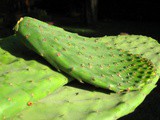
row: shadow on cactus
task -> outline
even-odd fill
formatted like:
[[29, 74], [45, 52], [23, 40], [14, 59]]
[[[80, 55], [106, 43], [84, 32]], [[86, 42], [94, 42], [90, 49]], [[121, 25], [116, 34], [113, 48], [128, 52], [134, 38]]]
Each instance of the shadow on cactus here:
[[[63, 75], [56, 72], [46, 65], [43, 64], [46, 63], [46, 62], [38, 57], [21, 45], [18, 39], [16, 39], [16, 36], [10, 36], [10, 37], [0, 40], [0, 119], [6, 119], [20, 111], [29, 105], [40, 99], [45, 97], [46, 96], [50, 93], [54, 91], [61, 86], [69, 82], [68, 78]], [[30, 55], [31, 56], [26, 56], [26, 55]], [[38, 59], [37, 61], [35, 60]]]
[[[115, 37], [89, 38], [80, 36], [63, 30], [63, 29], [53, 26], [47, 24], [32, 18], [26, 17], [20, 20], [17, 24], [16, 29], [17, 35], [27, 47], [33, 50], [37, 53], [43, 57], [56, 68], [68, 74], [81, 82], [83, 81], [99, 87], [115, 91], [116, 92], [120, 92], [134, 90], [138, 90], [142, 89], [145, 84], [150, 84], [157, 74], [157, 67], [148, 59], [139, 54], [134, 54], [121, 48], [116, 47], [117, 43], [113, 44], [109, 41], [114, 41], [120, 39], [125, 39], [120, 36]], [[138, 39], [140, 36], [132, 36], [127, 39]], [[121, 44], [125, 44], [123, 40]], [[159, 53], [156, 55], [159, 56]], [[141, 51], [141, 49], [138, 50]]]
[[[79, 35], [67, 32], [60, 28], [52, 26], [32, 18], [26, 17], [18, 21], [16, 28], [16, 39], [20, 40], [29, 48], [43, 57], [53, 66], [59, 71], [62, 71], [83, 83], [74, 82], [74, 81], [60, 88], [46, 97], [40, 100], [35, 100], [33, 105], [21, 111], [15, 111], [15, 115], [10, 119], [22, 120], [26, 120], [30, 119], [34, 120], [38, 119], [57, 120], [63, 119], [68, 120], [72, 119], [75, 120], [83, 119], [88, 120], [115, 120], [134, 111], [137, 106], [142, 103], [145, 98], [156, 86], [159, 76], [159, 61], [160, 57], [159, 54], [160, 48], [158, 43], [153, 39], [148, 37], [132, 35], [124, 36], [112, 36], [96, 38], [90, 38], [79, 36]], [[91, 86], [85, 83], [89, 83], [97, 87]], [[46, 91], [43, 86], [38, 87]], [[4, 77], [3, 76], [1, 81], [5, 82]], [[21, 75], [18, 79], [24, 79]], [[152, 48], [153, 52], [149, 52]], [[37, 78], [40, 74], [36, 74]], [[37, 95], [41, 93], [37, 91]], [[106, 88], [102, 89], [96, 87]], [[35, 65], [40, 63], [36, 62]], [[111, 93], [108, 89], [112, 91]]]

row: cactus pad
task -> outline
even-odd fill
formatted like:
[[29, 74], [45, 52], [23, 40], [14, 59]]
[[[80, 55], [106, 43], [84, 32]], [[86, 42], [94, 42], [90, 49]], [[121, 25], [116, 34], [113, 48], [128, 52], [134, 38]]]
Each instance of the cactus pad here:
[[140, 54], [143, 58], [147, 58], [147, 59], [151, 60], [151, 62], [155, 65], [157, 70], [157, 73], [160, 77], [160, 44], [154, 39], [153, 38], [140, 35], [121, 35], [117, 36], [106, 36], [98, 39], [100, 39], [99, 41], [104, 43], [108, 42], [109, 47], [110, 46], [113, 46], [119, 49], [123, 49], [130, 52], [130, 53], [135, 54]]
[[39, 119], [48, 120], [117, 120], [117, 119], [134, 111], [136, 107], [140, 104], [151, 91], [155, 86], [154, 82], [157, 82], [157, 79], [154, 79], [152, 84], [149, 84], [145, 85], [143, 89], [139, 91], [134, 91], [128, 92], [124, 94], [112, 93], [107, 93], [106, 90], [101, 90], [97, 88], [86, 85], [82, 85], [77, 83], [70, 83], [70, 86], [68, 85], [62, 87], [58, 90], [45, 98], [36, 102], [34, 106], [28, 108], [18, 114], [11, 119], [18, 120], [30, 120], [28, 119], [35, 120]]
[[143, 89], [141, 88], [147, 84], [150, 84], [154, 78], [156, 78], [157, 73], [157, 69], [152, 62], [148, 59], [143, 57], [139, 54], [134, 54], [122, 48], [115, 47], [115, 44], [111, 44], [106, 41], [105, 43], [100, 40], [100, 38], [90, 38], [79, 36], [79, 35], [64, 31], [63, 29], [53, 26], [51, 26], [45, 23], [35, 19], [27, 17], [20, 19], [17, 24], [15, 28], [17, 34], [24, 44], [28, 47], [36, 52], [42, 56], [56, 68], [65, 72], [80, 81], [84, 81], [91, 84], [95, 85], [95, 86], [112, 90], [116, 92], [125, 91], [136, 90]]
[[[52, 69], [45, 65], [35, 60], [37, 57], [33, 52], [28, 51], [24, 46], [20, 45], [19, 39], [18, 41], [15, 36], [10, 36], [10, 37], [0, 40], [0, 119], [4, 119], [9, 117], [15, 114], [23, 109], [27, 106], [31, 106], [35, 101], [40, 99], [46, 96], [52, 92], [56, 89], [65, 84], [68, 83], [68, 78], [67, 78], [61, 74], [53, 71]], [[29, 55], [26, 57], [24, 56]]]

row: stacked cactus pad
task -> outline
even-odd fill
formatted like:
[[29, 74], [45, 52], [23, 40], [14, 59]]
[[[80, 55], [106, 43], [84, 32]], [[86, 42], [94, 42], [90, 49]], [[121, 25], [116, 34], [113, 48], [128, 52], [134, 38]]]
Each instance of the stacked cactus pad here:
[[[29, 55], [30, 51], [24, 49], [24, 47], [20, 45], [18, 41], [15, 36], [11, 36], [2, 40], [0, 40], [0, 119], [4, 119], [10, 117], [11, 115], [20, 111], [28, 105], [29, 106], [33, 104], [33, 102], [45, 97], [56, 89], [65, 84], [69, 81], [65, 76], [54, 71], [50, 68], [43, 64], [39, 62], [35, 61], [32, 53], [30, 54], [31, 56], [25, 56], [24, 54]], [[22, 59], [24, 58], [28, 60], [26, 60]], [[21, 58], [19, 57], [17, 56], [21, 56]], [[36, 60], [36, 55], [35, 58]]]
[[[140, 104], [156, 85], [155, 85], [159, 78], [160, 74], [160, 44], [153, 39], [148, 37], [135, 35], [115, 36], [109, 36], [93, 38], [84, 37], [77, 34], [68, 32], [58, 27], [49, 25], [33, 18], [25, 17], [20, 19], [15, 27], [16, 35], [7, 38], [0, 41], [0, 45], [1, 49], [0, 53], [2, 57], [0, 59], [1, 65], [0, 74], [1, 72], [0, 80], [3, 90], [1, 98], [3, 98], [0, 106], [4, 106], [0, 113], [1, 118], [24, 120], [30, 119], [34, 120], [42, 118], [48, 120], [59, 120], [63, 119], [68, 120], [72, 119], [76, 120], [81, 119], [94, 120], [98, 119], [103, 120], [115, 120], [134, 111], [136, 107]], [[64, 73], [72, 77], [81, 82], [78, 86], [73, 84], [72, 86], [62, 86], [70, 81], [63, 75]], [[47, 60], [52, 66], [56, 68], [58, 72], [53, 71], [45, 61], [42, 65], [40, 58], [42, 57]], [[18, 51], [32, 54], [29, 59], [25, 57], [26, 56]], [[95, 86], [97, 86], [88, 88], [88, 83]], [[104, 88], [103, 92], [102, 92], [96, 87]], [[26, 104], [31, 105], [33, 101], [34, 103], [29, 109]], [[11, 97], [13, 97], [15, 101], [11, 102]], [[11, 114], [7, 116], [6, 112], [10, 112]], [[40, 54], [40, 57], [34, 53]], [[58, 87], [60, 89], [54, 92]], [[19, 107], [15, 106], [19, 103]], [[72, 110], [75, 112], [70, 112]]]
[[107, 41], [103, 43], [100, 38], [88, 38], [79, 36], [79, 35], [67, 32], [59, 28], [52, 26], [48, 26], [48, 24], [30, 18], [26, 18], [17, 24], [17, 34], [24, 44], [42, 56], [50, 63], [59, 70], [61, 70], [80, 81], [84, 81], [88, 83], [92, 84], [98, 87], [106, 88], [112, 90], [116, 92], [141, 89], [143, 86], [151, 82], [156, 76], [157, 69], [151, 61], [145, 58], [143, 58], [138, 54], [133, 54], [129, 52], [119, 48], [113, 47], [116, 45], [112, 45]]

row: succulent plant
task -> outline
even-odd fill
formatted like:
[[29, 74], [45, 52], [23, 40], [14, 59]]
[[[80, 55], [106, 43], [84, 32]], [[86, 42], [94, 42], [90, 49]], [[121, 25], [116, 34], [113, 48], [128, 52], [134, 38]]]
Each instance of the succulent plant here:
[[86, 84], [79, 84], [73, 81], [68, 85], [62, 87], [48, 96], [42, 99], [37, 102], [31, 107], [28, 108], [23, 111], [20, 112], [11, 119], [18, 120], [30, 120], [28, 119], [35, 120], [39, 119], [48, 120], [80, 120], [117, 120], [117, 119], [134, 111], [138, 105], [140, 105], [148, 94], [156, 87], [155, 83], [157, 82], [157, 78], [155, 78], [154, 80], [153, 78], [153, 83], [145, 85], [142, 90], [136, 91], [132, 91], [124, 93], [113, 93], [90, 86]]
[[[76, 34], [65, 31], [62, 29], [55, 26], [51, 26], [45, 23], [35, 19], [28, 17], [24, 17], [18, 22], [15, 28], [18, 36], [27, 47], [33, 50], [37, 53], [43, 57], [56, 68], [66, 73], [80, 81], [86, 82], [102, 88], [109, 89], [118, 92], [142, 89], [143, 86], [152, 82], [152, 79], [156, 78], [157, 73], [157, 69], [153, 63], [148, 59], [143, 57], [139, 54], [134, 54], [122, 48], [115, 47], [117, 43], [113, 44], [110, 44], [110, 41], [115, 40], [122, 39], [124, 38], [120, 36], [112, 37], [90, 38], [80, 36]], [[137, 39], [141, 37], [140, 36], [135, 36], [131, 38]], [[121, 44], [125, 44], [124, 40]], [[136, 41], [133, 45], [137, 45]]]
[[[84, 37], [65, 31], [62, 29], [55, 26], [51, 26], [33, 18], [25, 17], [18, 22], [15, 28], [16, 32], [16, 35], [7, 38], [0, 41], [0, 65], [3, 65], [0, 69], [0, 85], [2, 90], [0, 93], [0, 107], [5, 109], [0, 109], [0, 118], [7, 118], [7, 120], [29, 120], [27, 119], [35, 120], [39, 119], [54, 120], [72, 120], [70, 119], [77, 120], [81, 119], [90, 120], [115, 120], [134, 111], [138, 105], [140, 105], [148, 94], [156, 87], [156, 82], [158, 81], [160, 73], [160, 62], [159, 64], [160, 56], [160, 45], [153, 38], [136, 35], [112, 36], [108, 36], [96, 38], [90, 38]], [[64, 75], [63, 77], [64, 72], [83, 83], [83, 81], [102, 88], [96, 88], [87, 84], [80, 84], [74, 81], [62, 87], [60, 87], [69, 81]], [[20, 44], [20, 40], [26, 46], [43, 57], [62, 74], [53, 71], [49, 66], [51, 65], [45, 62], [38, 56]], [[46, 68], [44, 73], [44, 68]], [[58, 87], [59, 89], [55, 91]]]
[[102, 43], [108, 42], [108, 46], [113, 46], [119, 49], [124, 49], [122, 50], [128, 51], [133, 54], [138, 54], [142, 56], [144, 58], [146, 58], [150, 60], [155, 66], [157, 70], [157, 74], [160, 76], [160, 45], [156, 40], [150, 37], [139, 35], [121, 35], [117, 36], [106, 36], [99, 39], [101, 39], [100, 42], [104, 42]]
[[[28, 50], [22, 45], [20, 43], [18, 39], [17, 40], [15, 35], [0, 40], [0, 119], [8, 118], [13, 115], [25, 108], [27, 106], [31, 106], [36, 101], [42, 98], [43, 98], [58, 88], [62, 86], [67, 83], [69, 82], [68, 78], [63, 75], [59, 73], [54, 71], [49, 67], [40, 63], [40, 57], [38, 57], [34, 54]], [[38, 58], [39, 62], [35, 60], [33, 60], [37, 58]], [[25, 58], [25, 55], [29, 55], [27, 56]]]

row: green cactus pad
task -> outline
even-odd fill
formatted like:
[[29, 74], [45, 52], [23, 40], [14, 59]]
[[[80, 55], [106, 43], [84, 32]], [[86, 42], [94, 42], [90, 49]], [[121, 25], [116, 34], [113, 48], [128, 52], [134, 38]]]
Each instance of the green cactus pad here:
[[18, 120], [35, 120], [39, 119], [46, 120], [117, 120], [117, 119], [134, 111], [137, 106], [142, 103], [142, 102], [145, 98], [151, 91], [155, 87], [155, 83], [156, 83], [158, 79], [156, 78], [157, 79], [153, 79], [153, 83], [151, 84], [145, 85], [143, 89], [139, 91], [134, 91], [128, 92], [124, 94], [112, 93], [106, 93], [106, 90], [95, 89], [95, 87], [87, 86], [89, 85], [78, 85], [78, 83], [70, 83], [70, 86], [64, 86], [55, 92], [51, 94], [45, 98], [35, 103], [35, 105], [31, 107], [26, 109], [15, 116], [11, 119]]
[[28, 106], [33, 105], [35, 101], [40, 99], [46, 96], [58, 88], [62, 86], [67, 83], [68, 83], [68, 78], [61, 74], [53, 71], [51, 68], [35, 60], [32, 59], [40, 59], [40, 57], [38, 57], [32, 52], [28, 51], [24, 46], [20, 45], [19, 39], [18, 41], [15, 36], [11, 36], [7, 38], [5, 38], [0, 40], [0, 119], [4, 119], [9, 117], [15, 114], [23, 109], [28, 105]]
[[108, 44], [108, 42], [104, 43], [99, 41], [101, 38], [90, 38], [79, 36], [79, 35], [64, 31], [63, 29], [53, 26], [51, 26], [45, 23], [35, 19], [28, 17], [26, 17], [19, 20], [15, 28], [17, 34], [24, 44], [28, 47], [36, 52], [42, 56], [56, 68], [65, 72], [80, 81], [84, 81], [91, 84], [95, 85], [95, 86], [112, 90], [116, 92], [124, 91], [137, 90], [141, 89], [145, 85], [151, 83], [156, 76], [157, 69], [151, 61], [145, 58], [143, 58], [138, 54], [133, 54], [130, 52], [126, 51], [122, 48], [117, 48], [113, 45]]
[[123, 49], [132, 53], [133, 54], [140, 54], [143, 58], [147, 58], [147, 59], [151, 60], [151, 62], [155, 65], [157, 70], [157, 73], [160, 77], [160, 44], [154, 39], [153, 38], [139, 35], [121, 35], [117, 36], [106, 36], [98, 39], [101, 39], [98, 41], [105, 43], [107, 42], [109, 46], [113, 46], [119, 49]]

